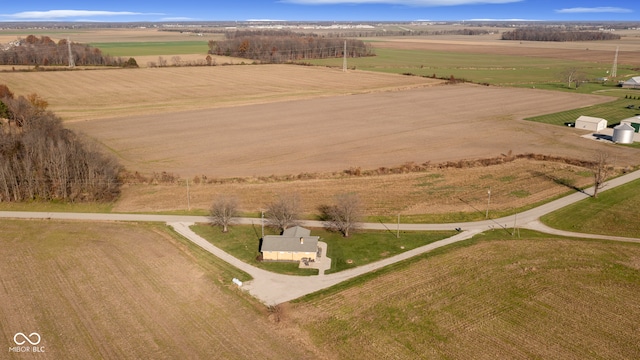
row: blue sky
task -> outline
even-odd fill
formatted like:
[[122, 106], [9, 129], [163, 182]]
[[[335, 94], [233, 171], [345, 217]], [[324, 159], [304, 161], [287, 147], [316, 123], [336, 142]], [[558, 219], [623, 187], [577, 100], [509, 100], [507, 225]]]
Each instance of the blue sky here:
[[184, 1], [154, 1], [144, 2], [115, 0], [96, 2], [61, 0], [57, 1], [32, 0], [28, 1], [5, 0], [0, 8], [0, 22], [15, 21], [69, 21], [124, 22], [147, 21], [161, 22], [174, 21], [282, 20], [291, 21], [351, 21], [476, 20], [526, 20], [561, 21], [640, 21], [640, 0], [559, 0], [555, 1], [541, 0], [274, 0]]

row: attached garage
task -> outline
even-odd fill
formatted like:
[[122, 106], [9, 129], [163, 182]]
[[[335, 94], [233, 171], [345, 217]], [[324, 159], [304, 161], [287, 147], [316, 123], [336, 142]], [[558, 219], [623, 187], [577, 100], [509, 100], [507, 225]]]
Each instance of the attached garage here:
[[586, 116], [580, 116], [576, 121], [575, 128], [585, 130], [597, 132], [603, 130], [607, 128], [607, 120], [601, 118]]

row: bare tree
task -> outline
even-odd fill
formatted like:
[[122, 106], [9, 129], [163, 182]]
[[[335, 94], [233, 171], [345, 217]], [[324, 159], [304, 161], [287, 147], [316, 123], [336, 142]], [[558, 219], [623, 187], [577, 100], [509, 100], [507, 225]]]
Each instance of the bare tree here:
[[335, 196], [335, 202], [333, 205], [321, 207], [322, 216], [326, 219], [327, 227], [332, 230], [341, 232], [344, 237], [349, 237], [352, 231], [358, 227], [362, 218], [362, 208], [360, 199], [358, 195], [354, 193], [342, 193]]
[[215, 199], [210, 209], [210, 214], [211, 224], [214, 226], [222, 226], [222, 232], [224, 233], [228, 232], [228, 226], [232, 224], [233, 220], [238, 214], [238, 202], [236, 197], [230, 196], [221, 196]]
[[575, 67], [569, 67], [561, 72], [560, 75], [563, 81], [567, 83], [568, 87], [571, 88], [571, 84], [574, 83], [576, 88], [580, 85], [578, 84], [582, 82], [586, 79], [585, 73], [579, 69]]
[[297, 194], [281, 194], [273, 203], [268, 204], [266, 213], [268, 222], [269, 225], [283, 231], [292, 226], [296, 226], [300, 211], [301, 205], [299, 197]]
[[604, 183], [608, 177], [612, 169], [612, 168], [609, 164], [609, 154], [605, 152], [601, 151], [596, 153], [595, 160], [592, 165], [593, 174], [594, 178], [594, 188], [593, 197], [596, 198], [600, 190], [604, 188], [606, 184]]

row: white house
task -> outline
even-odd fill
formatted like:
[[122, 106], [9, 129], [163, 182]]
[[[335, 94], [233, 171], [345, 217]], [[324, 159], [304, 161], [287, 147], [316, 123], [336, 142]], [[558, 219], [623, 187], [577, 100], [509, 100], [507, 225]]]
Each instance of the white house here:
[[586, 116], [580, 116], [575, 123], [575, 128], [585, 130], [597, 132], [607, 128], [607, 120], [601, 118]]
[[640, 89], [640, 76], [635, 76], [637, 77], [633, 77], [630, 79], [625, 81], [620, 85], [624, 88], [633, 88]]

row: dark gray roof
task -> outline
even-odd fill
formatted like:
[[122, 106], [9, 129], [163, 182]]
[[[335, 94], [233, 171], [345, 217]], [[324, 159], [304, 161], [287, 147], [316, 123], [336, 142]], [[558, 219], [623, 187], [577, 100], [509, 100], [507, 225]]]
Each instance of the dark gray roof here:
[[[262, 243], [261, 252], [268, 251], [304, 252], [317, 252], [317, 245], [319, 237], [310, 235], [310, 230], [298, 226], [284, 230], [283, 235], [265, 235]], [[303, 240], [302, 245], [300, 239], [302, 238]]]

